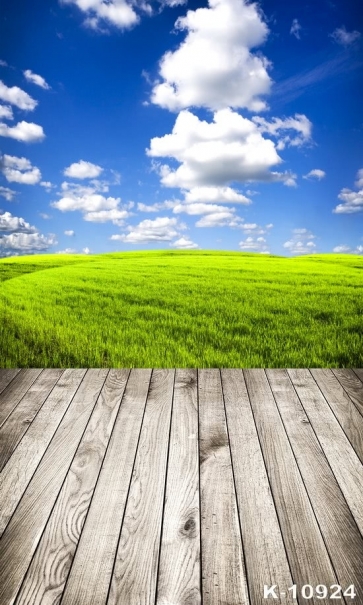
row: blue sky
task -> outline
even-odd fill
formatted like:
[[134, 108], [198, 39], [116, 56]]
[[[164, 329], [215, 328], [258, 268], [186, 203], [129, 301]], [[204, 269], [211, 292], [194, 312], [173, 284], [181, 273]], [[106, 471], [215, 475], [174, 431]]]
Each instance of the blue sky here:
[[179, 0], [57, 0], [25, 2], [18, 0], [2, 0], [0, 40], [0, 256], [59, 251], [91, 253], [146, 249], [224, 249], [288, 255], [337, 251], [363, 254], [363, 51], [363, 15], [357, 0], [308, 0], [304, 2], [277, 0], [248, 3], [244, 0], [183, 1]]

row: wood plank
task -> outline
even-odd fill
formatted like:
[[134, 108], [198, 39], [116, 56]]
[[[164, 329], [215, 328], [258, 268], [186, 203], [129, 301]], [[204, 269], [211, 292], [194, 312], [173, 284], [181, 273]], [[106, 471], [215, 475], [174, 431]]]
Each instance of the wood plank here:
[[354, 368], [354, 371], [357, 376], [360, 380], [362, 383], [363, 381], [363, 369], [361, 368], [357, 369], [359, 368]]
[[41, 369], [22, 369], [0, 394], [0, 427], [2, 426], [8, 417], [16, 407], [33, 383], [42, 371]]
[[249, 604], [245, 567], [238, 515], [224, 405], [220, 374], [219, 370], [199, 370], [198, 375], [198, 386], [200, 427], [200, 475], [201, 497], [202, 583], [203, 601], [204, 605], [216, 605], [222, 603], [230, 605]]
[[86, 430], [77, 451], [31, 564], [23, 582], [20, 593], [16, 601], [17, 605], [38, 605], [46, 603], [58, 603], [61, 597], [88, 509], [119, 408], [130, 370], [111, 370], [102, 389], [101, 393]]
[[164, 515], [157, 590], [157, 605], [190, 603], [197, 605], [201, 604], [200, 571], [200, 530], [198, 420], [197, 389], [197, 370], [176, 370], [169, 458], [168, 465]]
[[61, 378], [44, 404], [8, 462], [0, 474], [0, 535], [2, 534], [9, 520], [20, 500], [48, 446], [75, 394], [87, 370], [66, 370]]
[[[351, 584], [355, 585], [357, 594], [356, 600], [363, 603], [363, 541], [349, 508], [298, 397], [290, 380], [286, 370], [267, 370], [267, 375], [302, 476], [329, 553], [340, 585], [345, 589]], [[328, 383], [331, 384], [328, 374]]]
[[222, 371], [222, 382], [231, 450], [240, 520], [245, 556], [247, 576], [251, 602], [255, 605], [266, 605], [263, 590], [264, 585], [277, 585], [276, 593], [280, 596], [273, 602], [283, 604], [298, 603], [286, 589], [293, 584], [282, 536], [262, 454], [242, 370], [226, 369]]
[[150, 380], [151, 370], [145, 369], [133, 369], [129, 378], [107, 452], [102, 467], [90, 508], [83, 529], [62, 599], [62, 605], [105, 605], [111, 579], [114, 560], [128, 493]]
[[4, 533], [0, 542], [0, 559], [2, 563], [0, 570], [0, 603], [12, 603], [15, 598], [39, 541], [81, 438], [86, 427], [107, 374], [109, 370], [88, 370], [79, 389], [76, 394], [61, 423]]
[[358, 376], [353, 370], [347, 369], [334, 369], [333, 367], [332, 371], [353, 402], [356, 406], [358, 410], [363, 417], [363, 385]]
[[[264, 370], [254, 370], [244, 370], [244, 374], [263, 454], [290, 565], [292, 576], [300, 594], [303, 585], [308, 583], [314, 586], [321, 584], [328, 586], [338, 583], [332, 566], [303, 482]], [[329, 605], [330, 600], [313, 598], [309, 600], [300, 598], [298, 603], [322, 603]]]
[[318, 439], [350, 508], [362, 535], [363, 535], [363, 466], [342, 429], [308, 370], [287, 370], [307, 415], [314, 429]]
[[363, 464], [363, 418], [344, 389], [330, 369], [311, 369], [310, 371], [316, 382], [339, 422], [361, 461]]
[[28, 429], [31, 423], [58, 380], [63, 373], [63, 370], [55, 369], [45, 369], [34, 382], [23, 398], [9, 416], [0, 429], [0, 472], [10, 457], [19, 442]]
[[0, 369], [0, 393], [5, 389], [20, 371], [20, 369]]
[[123, 605], [128, 602], [142, 605], [154, 605], [155, 601], [164, 494], [170, 427], [175, 370], [154, 370], [152, 376], [134, 469], [112, 577], [108, 605]]

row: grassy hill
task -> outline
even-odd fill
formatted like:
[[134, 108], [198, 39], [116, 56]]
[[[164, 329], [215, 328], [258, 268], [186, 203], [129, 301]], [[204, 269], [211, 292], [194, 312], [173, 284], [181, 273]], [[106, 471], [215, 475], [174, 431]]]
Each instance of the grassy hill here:
[[353, 255], [318, 255], [289, 258], [230, 252], [196, 251], [160, 251], [95, 255], [45, 255], [0, 259], [0, 367], [290, 367], [363, 366], [363, 258]]

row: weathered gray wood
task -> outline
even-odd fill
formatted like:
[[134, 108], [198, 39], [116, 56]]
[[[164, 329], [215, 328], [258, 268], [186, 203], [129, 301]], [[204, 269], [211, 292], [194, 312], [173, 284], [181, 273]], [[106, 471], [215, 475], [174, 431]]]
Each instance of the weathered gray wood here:
[[358, 410], [363, 417], [363, 385], [358, 376], [360, 376], [350, 369], [334, 369], [333, 367], [332, 371], [340, 383], [346, 391], [356, 406]]
[[151, 370], [133, 369], [130, 375], [113, 432], [83, 529], [62, 599], [62, 605], [106, 605], [107, 596], [123, 517], [128, 493], [150, 380]]
[[79, 446], [32, 562], [23, 582], [20, 593], [16, 601], [17, 605], [40, 605], [59, 603], [82, 529], [108, 443], [115, 421], [130, 370], [111, 370], [102, 389], [100, 396]]
[[202, 588], [204, 605], [216, 605], [222, 603], [230, 605], [243, 605], [249, 603], [245, 567], [230, 453], [220, 374], [219, 370], [198, 370], [199, 413], [200, 417], [200, 466], [201, 512], [202, 564]]
[[353, 449], [341, 427], [328, 405], [308, 370], [289, 370], [288, 372], [307, 415], [315, 431], [324, 452], [347, 501], [360, 530], [363, 536], [363, 467], [357, 455]]
[[263, 590], [264, 585], [277, 585], [276, 593], [280, 596], [273, 602], [283, 604], [298, 603], [287, 590], [293, 583], [267, 475], [243, 375], [242, 370], [224, 369], [222, 373], [222, 382], [236, 488], [246, 565], [248, 584], [252, 605], [266, 605]]
[[311, 373], [315, 380], [318, 386], [338, 420], [361, 461], [363, 464], [363, 418], [344, 389], [330, 369], [311, 369]]
[[199, 464], [197, 386], [197, 370], [176, 370], [169, 458], [168, 466], [162, 538], [158, 578], [157, 605], [191, 603], [198, 605], [201, 601], [200, 574], [200, 522], [199, 499]]
[[[344, 587], [354, 584], [357, 592], [356, 600], [363, 603], [363, 541], [349, 508], [319, 443], [286, 371], [287, 370], [267, 370], [267, 375], [302, 476], [336, 573], [340, 585]], [[331, 384], [328, 377], [328, 389]]]
[[174, 380], [174, 370], [154, 370], [151, 381], [135, 464], [133, 475], [118, 547], [112, 579], [108, 605], [123, 605], [128, 602], [142, 605], [154, 605], [155, 601], [164, 494]]
[[35, 380], [43, 370], [40, 369], [23, 369], [18, 373], [8, 385], [0, 394], [0, 427], [2, 426], [8, 417], [16, 407]]
[[86, 370], [66, 370], [39, 412], [37, 416], [22, 439], [8, 462], [0, 474], [0, 535], [2, 534], [9, 520], [20, 500], [48, 446], [56, 430], [72, 400], [85, 374]]
[[20, 371], [20, 369], [0, 369], [0, 393], [5, 389]]
[[0, 472], [8, 460], [31, 423], [63, 372], [63, 370], [45, 369], [38, 377], [31, 386], [25, 395], [7, 419], [0, 429]]
[[357, 376], [360, 380], [362, 383], [363, 381], [363, 369], [361, 368], [357, 369], [359, 368], [354, 368], [354, 371]]
[[[300, 593], [303, 585], [308, 583], [314, 586], [321, 584], [329, 586], [338, 582], [333, 569], [312, 508], [292, 451], [264, 370], [243, 370], [264, 458], [288, 556], [293, 579]], [[305, 602], [309, 603], [330, 605], [330, 599], [318, 599], [314, 598]], [[299, 602], [303, 603], [305, 600], [301, 598]]]
[[2, 563], [0, 570], [0, 603], [12, 603], [15, 598], [39, 541], [51, 511], [66, 475], [80, 440], [85, 429], [107, 374], [108, 370], [88, 370], [76, 395], [73, 400], [60, 425], [6, 529], [0, 542], [0, 559]]

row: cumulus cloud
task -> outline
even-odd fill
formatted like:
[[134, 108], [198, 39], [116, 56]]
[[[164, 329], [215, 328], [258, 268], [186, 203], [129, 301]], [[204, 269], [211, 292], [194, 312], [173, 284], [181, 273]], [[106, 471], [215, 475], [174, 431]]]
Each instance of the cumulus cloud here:
[[246, 108], [252, 111], [260, 111], [266, 108], [266, 104], [260, 97], [270, 92], [271, 80], [267, 71], [270, 62], [260, 54], [252, 54], [251, 49], [263, 44], [268, 34], [268, 29], [256, 4], [250, 4], [243, 0], [209, 0], [209, 7], [190, 10], [176, 21], [175, 28], [187, 33], [185, 39], [175, 51], [165, 53], [160, 62], [160, 75], [162, 79], [155, 84], [150, 98], [153, 103], [173, 111], [195, 106], [217, 110], [225, 107]]
[[185, 203], [192, 203], [199, 202], [208, 203], [233, 203], [250, 204], [252, 201], [245, 196], [230, 187], [195, 187], [185, 193]]
[[0, 119], [4, 119], [11, 120], [13, 119], [13, 112], [11, 107], [6, 105], [0, 105]]
[[39, 168], [33, 166], [29, 160], [21, 156], [21, 158], [4, 154], [0, 160], [0, 168], [8, 182], [15, 182], [23, 184], [34, 185], [38, 183], [41, 179], [41, 173]]
[[290, 253], [294, 255], [307, 254], [313, 254], [316, 250], [316, 245], [314, 241], [315, 237], [310, 231], [305, 228], [301, 228], [293, 230], [291, 239], [284, 243], [283, 245]]
[[111, 222], [116, 225], [121, 226], [124, 224], [124, 220], [131, 214], [126, 210], [121, 210], [116, 207], [111, 209], [107, 210], [94, 211], [85, 213], [83, 217], [85, 221], [94, 222], [100, 223]]
[[343, 26], [334, 30], [330, 35], [334, 40], [337, 43], [343, 46], [348, 46], [352, 44], [361, 37], [361, 33], [359, 31], [355, 30], [351, 32], [347, 31], [344, 25]]
[[302, 28], [298, 20], [299, 19], [294, 18], [290, 30], [290, 34], [295, 36], [296, 38], [300, 40], [301, 39], [300, 32]]
[[264, 254], [270, 254], [266, 239], [264, 237], [260, 236], [256, 238], [250, 236], [245, 239], [239, 242], [239, 247], [242, 251], [246, 251], [257, 252]]
[[324, 171], [320, 169], [314, 169], [302, 177], [305, 179], [311, 179], [322, 180], [326, 175], [325, 171]]
[[363, 211], [363, 169], [360, 169], [357, 174], [356, 180], [355, 184], [358, 190], [356, 191], [347, 188], [343, 188], [338, 196], [338, 197], [343, 203], [338, 205], [334, 208], [333, 212], [339, 214], [351, 214]]
[[45, 134], [43, 130], [42, 126], [24, 121], [22, 121], [11, 127], [3, 123], [0, 123], [0, 136], [11, 138], [23, 142], [31, 143], [36, 142], [40, 142], [45, 139]]
[[359, 255], [363, 254], [363, 246], [361, 245], [356, 246], [353, 250], [350, 246], [346, 245], [342, 244], [344, 245], [339, 245], [333, 248], [333, 252], [338, 253], [342, 253], [359, 254]]
[[[303, 114], [294, 114], [296, 116], [282, 119], [274, 117], [270, 122], [259, 116], [255, 116], [252, 121], [259, 126], [260, 132], [269, 134], [269, 135], [277, 137], [278, 141], [277, 146], [277, 150], [281, 150], [288, 146], [299, 147], [308, 143], [311, 141], [312, 125], [311, 121]], [[282, 133], [286, 131], [291, 131], [299, 133], [296, 135], [286, 134], [282, 135]]]
[[[105, 24], [111, 25], [122, 30], [129, 28], [138, 23], [139, 17], [135, 11], [132, 3], [125, 0], [61, 0], [61, 4], [68, 4], [77, 6], [86, 16], [84, 23], [86, 27], [105, 33], [107, 32], [104, 27]], [[144, 12], [151, 12], [151, 7], [145, 2], [140, 2], [140, 8], [144, 7]]]
[[[223, 187], [234, 181], [238, 182], [261, 181], [281, 181], [294, 180], [293, 175], [286, 173], [270, 172], [270, 168], [282, 162], [273, 141], [262, 136], [261, 130], [266, 130], [268, 124], [265, 120], [261, 125], [246, 118], [228, 108], [216, 112], [212, 123], [201, 120], [186, 109], [178, 115], [171, 134], [152, 139], [147, 154], [151, 157], [170, 157], [181, 164], [176, 170], [165, 164], [158, 167], [162, 185], [169, 187], [175, 187], [190, 190], [196, 187]], [[271, 128], [276, 132], [284, 128], [294, 128], [295, 121], [299, 128], [299, 139], [303, 136], [302, 131], [306, 132], [306, 122], [293, 119], [286, 126], [287, 118], [281, 125], [276, 118]]]
[[16, 106], [20, 109], [30, 111], [34, 110], [38, 103], [27, 93], [18, 87], [17, 86], [7, 87], [0, 79], [0, 100], [1, 100]]
[[76, 254], [77, 252], [77, 250], [72, 248], [65, 248], [67, 249], [59, 250], [58, 249], [57, 254]]
[[72, 164], [64, 170], [64, 175], [70, 178], [83, 179], [96, 178], [103, 172], [103, 168], [90, 162], [79, 160], [81, 161]]
[[46, 81], [43, 77], [32, 72], [32, 71], [28, 69], [23, 72], [25, 77], [27, 81], [32, 83], [46, 90], [50, 90], [50, 87]]
[[0, 257], [9, 256], [15, 254], [28, 254], [33, 252], [46, 250], [51, 246], [57, 243], [54, 235], [47, 236], [40, 234], [36, 228], [32, 226], [21, 217], [17, 217], [8, 212], [0, 214]]
[[4, 197], [8, 202], [11, 202], [17, 194], [17, 192], [12, 190], [11, 189], [6, 187], [0, 186], [0, 196]]
[[179, 230], [185, 228], [179, 224], [176, 218], [159, 217], [153, 220], [148, 219], [141, 221], [137, 226], [128, 226], [128, 234], [122, 234], [112, 235], [110, 239], [116, 241], [133, 244], [140, 244], [156, 242], [169, 242], [179, 234]]
[[181, 237], [170, 245], [171, 247], [179, 249], [197, 249], [199, 248], [198, 244], [194, 243], [189, 237]]
[[95, 193], [89, 195], [75, 196], [71, 195], [62, 197], [60, 200], [52, 202], [51, 206], [63, 212], [75, 211], [90, 212], [98, 212], [104, 210], [116, 209], [121, 200], [120, 198], [108, 197]]
[[73, 230], [66, 230], [65, 232], [64, 230], [64, 235], [71, 237], [75, 236], [75, 231]]

